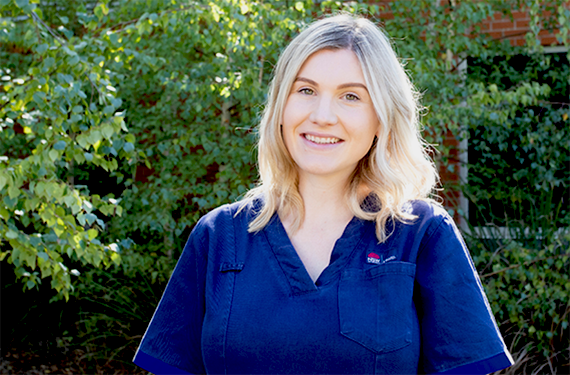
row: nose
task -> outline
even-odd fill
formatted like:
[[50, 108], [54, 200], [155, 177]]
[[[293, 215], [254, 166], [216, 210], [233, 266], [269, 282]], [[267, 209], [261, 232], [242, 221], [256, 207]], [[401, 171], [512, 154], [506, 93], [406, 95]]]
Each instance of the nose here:
[[334, 103], [332, 98], [325, 95], [322, 95], [316, 102], [314, 107], [308, 119], [318, 125], [324, 126], [336, 124], [338, 120], [337, 116], [335, 112]]

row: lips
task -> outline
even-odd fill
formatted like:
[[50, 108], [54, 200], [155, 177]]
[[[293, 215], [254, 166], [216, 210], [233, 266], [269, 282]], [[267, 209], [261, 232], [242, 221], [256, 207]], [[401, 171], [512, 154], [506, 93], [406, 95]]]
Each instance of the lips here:
[[341, 142], [342, 140], [338, 138], [334, 137], [325, 137], [317, 136], [304, 133], [306, 134], [303, 134], [304, 138], [311, 142], [318, 144], [335, 144]]

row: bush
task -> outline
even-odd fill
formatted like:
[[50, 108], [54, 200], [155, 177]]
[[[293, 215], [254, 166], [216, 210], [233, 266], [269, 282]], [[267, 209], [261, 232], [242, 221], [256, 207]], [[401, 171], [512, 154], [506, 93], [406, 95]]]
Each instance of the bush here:
[[569, 372], [568, 343], [570, 339], [570, 330], [568, 326], [568, 317], [570, 313], [570, 281], [568, 273], [570, 266], [570, 232], [563, 236], [557, 238], [549, 244], [537, 247], [529, 247], [518, 241], [501, 237], [484, 240], [477, 238], [470, 238], [470, 245], [475, 255], [474, 260], [479, 270], [493, 311], [514, 357], [518, 358], [515, 366], [502, 372], [507, 374], [534, 373], [544, 373], [561, 374]]

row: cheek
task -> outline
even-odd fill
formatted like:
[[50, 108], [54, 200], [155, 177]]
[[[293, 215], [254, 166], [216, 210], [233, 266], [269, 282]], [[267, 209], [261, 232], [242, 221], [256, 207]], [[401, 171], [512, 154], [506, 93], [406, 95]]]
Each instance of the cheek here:
[[299, 106], [289, 100], [285, 105], [282, 117], [281, 126], [281, 134], [287, 148], [289, 148], [288, 143], [294, 139], [296, 130], [298, 126], [302, 121], [302, 114], [299, 110]]
[[289, 98], [286, 103], [283, 110], [282, 120], [282, 124], [288, 126], [294, 125], [298, 120], [300, 116], [299, 104], [290, 98]]

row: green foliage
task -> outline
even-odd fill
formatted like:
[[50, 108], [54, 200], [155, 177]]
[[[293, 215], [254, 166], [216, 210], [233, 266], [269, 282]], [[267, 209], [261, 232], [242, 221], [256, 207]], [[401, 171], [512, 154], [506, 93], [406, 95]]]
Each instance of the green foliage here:
[[[570, 330], [568, 326], [568, 315], [570, 311], [570, 281], [568, 273], [570, 266], [570, 234], [558, 237], [548, 245], [537, 248], [530, 247], [516, 241], [500, 238], [484, 241], [473, 239], [471, 248], [479, 251], [474, 260], [482, 274], [482, 281], [485, 286], [491, 305], [503, 332], [510, 333], [509, 343], [514, 356], [520, 356], [516, 366], [507, 373], [526, 373], [528, 367], [549, 366], [554, 373], [563, 373], [568, 358], [564, 355], [570, 336]], [[534, 366], [528, 365], [534, 362]]]
[[120, 266], [110, 270], [92, 269], [85, 274], [85, 281], [79, 285], [75, 292], [76, 302], [80, 307], [77, 319], [73, 340], [70, 345], [83, 351], [85, 373], [110, 373], [119, 370], [129, 373], [133, 373], [132, 357], [137, 347], [159, 301], [174, 264], [172, 260], [166, 257], [156, 258], [156, 257], [125, 253], [122, 257], [126, 260]]
[[[118, 83], [119, 91], [128, 93], [124, 104], [130, 129], [138, 135], [138, 151], [147, 164], [133, 171], [130, 188], [123, 193], [125, 208], [130, 212], [140, 212], [132, 220], [112, 226], [117, 237], [128, 235], [137, 227], [139, 241], [145, 240], [147, 250], [169, 255], [173, 248], [179, 249], [185, 239], [182, 234], [206, 212], [219, 205], [236, 199], [252, 187], [256, 177], [253, 146], [255, 142], [252, 131], [257, 121], [266, 90], [270, 72], [284, 40], [288, 39], [303, 25], [294, 9], [281, 10], [267, 4], [244, 2], [238, 6], [233, 2], [226, 1], [183, 7], [166, 3], [153, 2], [145, 14], [128, 14], [137, 20], [120, 29], [106, 33], [124, 50], [106, 58], [111, 69], [119, 71], [126, 77]], [[142, 178], [138, 175], [145, 172], [151, 175]]]
[[567, 167], [570, 162], [570, 130], [568, 118], [568, 77], [570, 70], [565, 54], [520, 54], [471, 60], [468, 84], [479, 87], [478, 106], [468, 103], [465, 124], [469, 133], [469, 182], [463, 186], [464, 193], [473, 203], [470, 213], [470, 221], [479, 225], [493, 224], [511, 227], [514, 237], [534, 238], [541, 236], [551, 239], [558, 228], [570, 225], [570, 213], [564, 197], [570, 183], [570, 171]]
[[98, 55], [108, 47], [93, 43], [87, 38], [76, 37], [62, 25], [56, 32], [46, 25], [36, 4], [25, 1], [3, 4], [1, 40], [5, 61], [0, 69], [2, 95], [0, 109], [0, 148], [2, 155], [0, 162], [0, 185], [2, 201], [0, 208], [0, 233], [3, 240], [1, 257], [14, 265], [15, 271], [23, 280], [27, 288], [33, 288], [45, 278], [51, 279], [51, 286], [67, 299], [72, 288], [71, 275], [79, 275], [77, 270], [69, 270], [65, 264], [70, 260], [78, 260], [85, 264], [109, 266], [120, 262], [117, 244], [101, 242], [98, 238], [105, 227], [105, 217], [121, 216], [123, 209], [112, 196], [100, 197], [74, 184], [75, 170], [84, 165], [93, 165], [108, 171], [116, 171], [119, 159], [133, 159], [134, 136], [127, 133], [123, 113], [117, 111], [123, 101], [115, 95], [116, 90], [110, 80], [113, 73], [102, 68]]
[[[66, 264], [78, 260], [86, 265], [107, 266], [120, 263], [120, 250], [134, 241], [146, 251], [173, 257], [172, 249], [180, 249], [189, 229], [202, 214], [223, 203], [235, 200], [253, 186], [256, 178], [253, 131], [263, 104], [271, 70], [282, 46], [309, 21], [312, 2], [297, 2], [291, 5], [232, 1], [178, 3], [174, 1], [127, 1], [114, 3], [79, 1], [47, 5], [23, 1], [2, 1], [2, 70], [2, 103], [0, 107], [2, 150], [0, 185], [3, 201], [1, 208], [2, 258], [13, 264], [28, 289], [32, 288], [46, 278], [51, 278], [52, 286], [67, 299], [72, 286], [71, 275], [79, 275], [79, 270], [69, 270]], [[323, 9], [341, 9], [343, 5], [323, 3]], [[130, 213], [127, 220], [121, 217], [124, 210]]]

